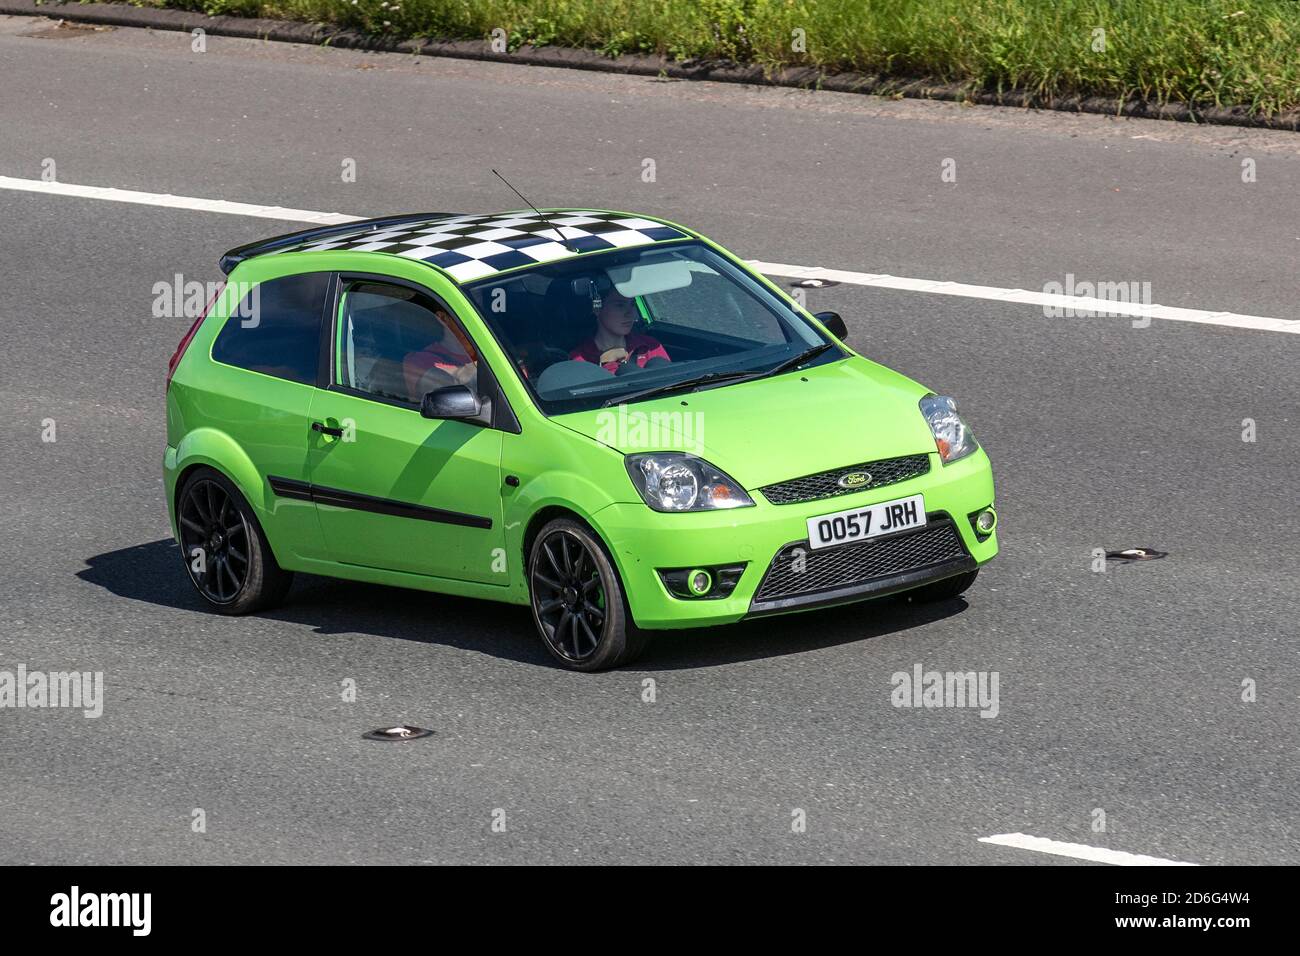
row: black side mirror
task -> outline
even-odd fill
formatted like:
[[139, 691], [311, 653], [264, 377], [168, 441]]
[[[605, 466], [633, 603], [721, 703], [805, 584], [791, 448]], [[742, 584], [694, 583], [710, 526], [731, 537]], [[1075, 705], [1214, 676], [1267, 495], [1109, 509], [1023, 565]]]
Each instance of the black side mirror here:
[[428, 419], [448, 419], [455, 420], [475, 418], [482, 412], [482, 403], [478, 396], [467, 385], [454, 385], [440, 388], [427, 393], [422, 400], [421, 416]]
[[841, 316], [837, 313], [832, 311], [824, 311], [813, 315], [829, 331], [837, 338], [842, 341], [847, 341], [847, 328], [845, 323]]

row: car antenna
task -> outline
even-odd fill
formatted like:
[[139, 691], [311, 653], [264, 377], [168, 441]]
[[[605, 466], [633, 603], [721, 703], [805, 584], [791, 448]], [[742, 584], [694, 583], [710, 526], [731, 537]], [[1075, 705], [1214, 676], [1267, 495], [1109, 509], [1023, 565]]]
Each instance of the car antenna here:
[[560, 243], [571, 253], [577, 254], [580, 251], [569, 245], [563, 233], [525, 197], [498, 172], [494, 168], [490, 171], [499, 178], [504, 183], [540, 217], [554, 230], [559, 238]]

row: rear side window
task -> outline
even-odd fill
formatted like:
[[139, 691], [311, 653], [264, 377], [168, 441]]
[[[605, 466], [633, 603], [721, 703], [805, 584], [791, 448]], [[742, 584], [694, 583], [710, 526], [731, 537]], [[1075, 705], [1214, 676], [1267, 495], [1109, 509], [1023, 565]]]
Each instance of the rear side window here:
[[212, 358], [219, 362], [303, 384], [314, 384], [317, 377], [320, 334], [330, 280], [330, 273], [309, 273], [268, 280], [254, 287], [229, 317], [213, 345]]

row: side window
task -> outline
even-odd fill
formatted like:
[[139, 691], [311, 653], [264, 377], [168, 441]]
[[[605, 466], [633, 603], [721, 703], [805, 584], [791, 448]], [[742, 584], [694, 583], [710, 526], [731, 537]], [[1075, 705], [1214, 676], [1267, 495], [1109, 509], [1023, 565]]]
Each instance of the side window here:
[[255, 286], [229, 317], [213, 344], [212, 357], [222, 363], [309, 385], [316, 382], [321, 327], [330, 280], [330, 273], [309, 273], [268, 280]]
[[444, 308], [409, 288], [375, 283], [356, 283], [346, 289], [340, 303], [336, 357], [336, 383], [380, 398], [418, 405], [426, 393], [445, 386], [464, 384], [477, 391], [477, 356], [472, 344], [462, 334]]

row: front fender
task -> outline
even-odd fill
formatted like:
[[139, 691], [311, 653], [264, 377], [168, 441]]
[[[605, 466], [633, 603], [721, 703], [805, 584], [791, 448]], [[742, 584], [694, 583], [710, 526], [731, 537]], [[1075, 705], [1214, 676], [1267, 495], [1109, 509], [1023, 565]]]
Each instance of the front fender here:
[[504, 508], [505, 529], [507, 553], [521, 556], [521, 573], [513, 580], [520, 594], [527, 597], [527, 576], [522, 572], [527, 560], [524, 545], [526, 532], [534, 516], [548, 508], [561, 508], [575, 515], [601, 534], [593, 516], [615, 500], [606, 488], [590, 477], [571, 470], [547, 472], [521, 484]]

